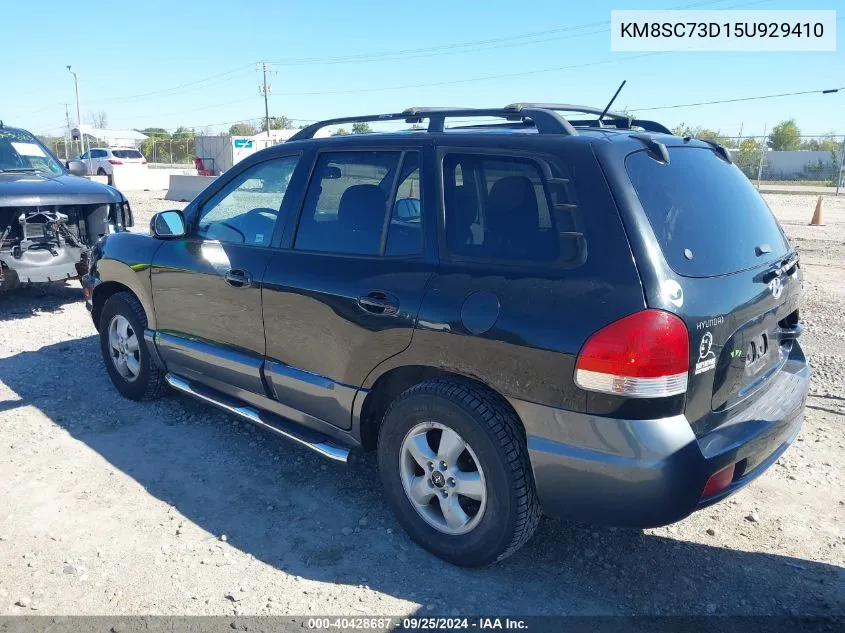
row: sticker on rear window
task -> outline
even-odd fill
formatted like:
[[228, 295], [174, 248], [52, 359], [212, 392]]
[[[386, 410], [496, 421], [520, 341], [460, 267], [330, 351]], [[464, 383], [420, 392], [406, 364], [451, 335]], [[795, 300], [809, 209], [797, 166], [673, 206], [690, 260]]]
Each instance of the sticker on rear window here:
[[37, 157], [45, 157], [45, 154], [41, 147], [34, 143], [18, 142], [11, 142], [11, 145], [20, 156]]
[[708, 330], [702, 337], [699, 347], [699, 359], [695, 366], [695, 375], [701, 374], [714, 369], [716, 362], [715, 354], [712, 350], [713, 336]]

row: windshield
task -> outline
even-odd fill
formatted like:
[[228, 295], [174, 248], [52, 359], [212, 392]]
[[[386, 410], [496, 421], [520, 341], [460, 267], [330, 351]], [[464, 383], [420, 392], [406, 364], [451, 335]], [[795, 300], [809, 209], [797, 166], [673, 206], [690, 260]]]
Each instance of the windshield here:
[[9, 171], [36, 171], [62, 175], [64, 171], [62, 167], [44, 148], [33, 135], [21, 130], [0, 129], [0, 172]]
[[785, 255], [789, 247], [779, 225], [765, 202], [750, 182], [738, 168], [720, 158], [710, 149], [686, 147], [669, 148], [670, 161], [667, 165], [657, 161], [644, 151], [635, 152], [626, 159], [627, 171], [667, 261], [674, 271], [681, 275], [693, 277], [717, 276], [747, 269], [771, 262]]

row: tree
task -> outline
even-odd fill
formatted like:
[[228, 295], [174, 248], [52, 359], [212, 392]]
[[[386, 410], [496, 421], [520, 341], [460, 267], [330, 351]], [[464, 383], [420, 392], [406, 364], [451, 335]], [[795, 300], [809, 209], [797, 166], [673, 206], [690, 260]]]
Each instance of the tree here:
[[800, 130], [794, 118], [780, 123], [773, 128], [768, 138], [768, 145], [772, 150], [779, 151], [785, 151], [798, 150], [800, 147]]
[[352, 128], [352, 134], [358, 134], [369, 133], [373, 131], [369, 124], [366, 122], [354, 122]]
[[823, 137], [806, 140], [801, 142], [800, 149], [815, 151], [828, 151], [836, 153], [841, 147], [841, 141], [832, 133]]
[[706, 140], [712, 140], [726, 147], [731, 148], [736, 148], [736, 143], [734, 139], [726, 135], [722, 135], [720, 131], [716, 131], [702, 127], [692, 127], [683, 122], [671, 130], [673, 134], [684, 138], [688, 137]]
[[149, 127], [142, 129], [136, 131], [140, 132], [148, 136], [159, 138], [170, 138], [170, 133], [163, 128]]
[[761, 152], [765, 150], [762, 144], [753, 138], [747, 138], [741, 142], [735, 163], [749, 179], [756, 179], [761, 156]]
[[101, 110], [102, 111], [90, 111], [88, 117], [94, 128], [102, 129], [107, 128], [108, 120], [108, 116], [106, 112]]
[[[278, 117], [270, 117], [270, 130], [281, 129], [293, 129], [293, 121], [287, 117], [283, 115]], [[260, 131], [267, 132], [267, 124], [266, 119], [261, 118]]]
[[244, 122], [233, 124], [229, 129], [229, 134], [235, 136], [254, 136], [258, 131], [254, 125], [248, 122]]
[[348, 135], [349, 133], [345, 128], [341, 127], [336, 130], [332, 135], [334, 136], [343, 135]]

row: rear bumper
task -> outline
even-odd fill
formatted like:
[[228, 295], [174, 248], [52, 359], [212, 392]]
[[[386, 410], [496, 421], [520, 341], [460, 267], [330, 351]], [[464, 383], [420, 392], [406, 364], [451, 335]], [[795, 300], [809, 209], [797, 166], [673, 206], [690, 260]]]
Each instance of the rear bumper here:
[[[770, 467], [794, 440], [802, 424], [810, 373], [800, 346], [795, 344], [789, 359], [762, 397], [741, 413], [706, 435], [696, 438], [684, 415], [652, 420], [624, 420], [571, 412], [517, 400], [510, 400], [526, 426], [530, 459], [541, 504], [546, 514], [583, 522], [621, 526], [652, 527], [672, 523], [737, 491]], [[701, 496], [711, 475], [732, 464], [736, 464], [734, 478], [727, 488], [711, 496]]]

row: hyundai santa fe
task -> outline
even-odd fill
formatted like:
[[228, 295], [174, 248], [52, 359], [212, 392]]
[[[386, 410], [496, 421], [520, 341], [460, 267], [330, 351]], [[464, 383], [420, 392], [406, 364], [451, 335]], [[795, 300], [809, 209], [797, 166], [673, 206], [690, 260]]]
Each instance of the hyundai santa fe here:
[[[543, 513], [572, 520], [621, 526], [658, 526], [674, 522], [731, 494], [768, 469], [794, 440], [802, 424], [809, 372], [800, 344], [799, 304], [802, 286], [799, 259], [765, 202], [719, 144], [674, 136], [661, 124], [580, 105], [518, 104], [490, 109], [413, 108], [400, 113], [326, 120], [299, 131], [290, 141], [254, 154], [221, 176], [183, 210], [154, 215], [149, 234], [109, 234], [95, 246], [84, 288], [110, 378], [122, 395], [137, 401], [156, 397], [168, 386], [238, 415], [335, 460], [345, 461], [351, 450], [375, 450], [385, 497], [401, 524], [418, 544], [451, 563], [473, 567], [505, 558], [529, 540]], [[318, 129], [355, 121], [427, 122], [426, 128], [314, 139]]]

